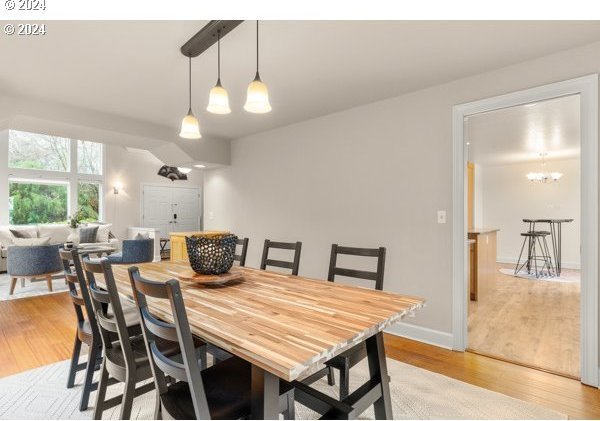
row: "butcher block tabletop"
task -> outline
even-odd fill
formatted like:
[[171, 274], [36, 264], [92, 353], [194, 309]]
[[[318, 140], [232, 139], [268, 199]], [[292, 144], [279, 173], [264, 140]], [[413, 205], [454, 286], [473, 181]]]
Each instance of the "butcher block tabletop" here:
[[[243, 273], [242, 281], [221, 287], [209, 287], [197, 285], [189, 281], [180, 281], [189, 321], [194, 334], [283, 379], [290, 381], [303, 378], [322, 368], [322, 363], [361, 342], [423, 306], [424, 299], [363, 288], [250, 268], [239, 268]], [[166, 281], [177, 277], [178, 273], [189, 269], [189, 262], [164, 262], [137, 264], [143, 278], [158, 281]], [[131, 298], [132, 292], [126, 265], [112, 265], [113, 271], [120, 292]], [[149, 306], [154, 313], [168, 321], [172, 321], [171, 310], [168, 301], [148, 298]]]

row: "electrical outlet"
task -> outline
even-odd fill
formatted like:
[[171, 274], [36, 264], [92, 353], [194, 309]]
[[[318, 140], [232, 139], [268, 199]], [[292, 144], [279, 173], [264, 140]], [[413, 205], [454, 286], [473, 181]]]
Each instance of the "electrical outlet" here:
[[208, 216], [209, 218], [209, 220], [214, 220], [215, 217], [214, 212], [210, 211]]
[[437, 222], [440, 224], [445, 224], [446, 222], [446, 211], [444, 210], [438, 210], [437, 215]]

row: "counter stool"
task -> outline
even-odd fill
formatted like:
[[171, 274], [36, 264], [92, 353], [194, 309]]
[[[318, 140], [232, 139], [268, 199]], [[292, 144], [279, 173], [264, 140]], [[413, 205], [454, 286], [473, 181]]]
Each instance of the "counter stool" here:
[[[515, 267], [514, 275], [517, 275], [525, 266], [527, 269], [527, 273], [532, 275], [532, 268], [535, 268], [535, 277], [538, 278], [545, 276], [551, 277], [554, 276], [554, 272], [551, 255], [549, 249], [546, 238], [551, 233], [547, 231], [529, 231], [521, 234], [524, 238], [518, 261]], [[528, 246], [528, 253], [527, 258], [521, 265], [521, 260], [526, 243]], [[538, 267], [538, 262], [541, 262], [541, 267]]]

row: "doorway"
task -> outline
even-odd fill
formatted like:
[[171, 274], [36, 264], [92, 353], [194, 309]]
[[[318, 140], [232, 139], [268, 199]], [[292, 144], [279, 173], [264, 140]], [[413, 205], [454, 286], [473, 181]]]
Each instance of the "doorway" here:
[[455, 106], [453, 112], [454, 170], [453, 185], [453, 255], [453, 349], [464, 351], [468, 344], [468, 314], [469, 282], [468, 273], [469, 253], [467, 237], [468, 220], [467, 181], [466, 177], [468, 156], [464, 136], [464, 118], [497, 110], [579, 94], [580, 112], [581, 144], [580, 232], [581, 252], [581, 297], [579, 311], [581, 323], [580, 334], [580, 370], [582, 383], [598, 386], [598, 185], [598, 107], [597, 74], [551, 84], [509, 94]]
[[141, 219], [143, 227], [157, 229], [160, 233], [160, 238], [168, 238], [170, 232], [183, 232], [200, 230], [201, 224], [201, 218], [200, 189], [198, 188], [158, 185], [156, 184], [142, 184], [142, 207], [141, 211], [142, 215]]
[[467, 350], [476, 353], [578, 379], [580, 375], [580, 147], [580, 95], [576, 94], [467, 116], [464, 121], [464, 133], [467, 152], [467, 205], [469, 252], [469, 290]]

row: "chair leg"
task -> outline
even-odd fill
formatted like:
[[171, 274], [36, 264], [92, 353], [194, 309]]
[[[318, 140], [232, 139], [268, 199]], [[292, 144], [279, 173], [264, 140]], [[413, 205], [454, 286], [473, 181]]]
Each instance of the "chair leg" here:
[[329, 366], [328, 369], [327, 377], [328, 385], [333, 386], [335, 385], [335, 380], [334, 371], [333, 367]]
[[13, 295], [16, 284], [18, 279], [16, 277], [12, 277], [14, 278], [11, 278], [10, 288], [9, 295]]
[[53, 290], [52, 283], [52, 279], [51, 275], [46, 275], [46, 280], [49, 292], [52, 292]]
[[102, 418], [103, 409], [107, 387], [109, 374], [108, 373], [105, 366], [106, 360], [104, 357], [101, 369], [101, 374], [98, 387], [95, 406], [93, 416], [93, 420], [101, 420]]
[[295, 418], [295, 404], [294, 391], [292, 388], [287, 394], [287, 408], [285, 412], [284, 413], [284, 419], [289, 420], [294, 420]]
[[86, 367], [84, 385], [81, 398], [80, 405], [80, 411], [84, 411], [88, 409], [89, 398], [91, 391], [93, 383], [93, 377], [95, 370], [97, 360], [98, 352], [100, 351], [100, 347], [96, 344], [91, 344], [88, 355], [88, 359]]
[[25, 278], [21, 278], [21, 286], [22, 288], [25, 287]]
[[156, 395], [156, 399], [154, 415], [154, 419], [157, 420], [162, 420], [160, 393], [157, 390]]
[[129, 420], [131, 415], [132, 406], [135, 395], [135, 387], [136, 383], [135, 378], [130, 372], [127, 377], [127, 381], [125, 383], [125, 389], [123, 395], [121, 406], [121, 410], [119, 419], [124, 420]]
[[72, 388], [74, 385], [75, 378], [77, 370], [77, 365], [79, 364], [79, 360], [81, 348], [81, 342], [78, 337], [76, 332], [75, 339], [70, 366], [67, 383], [67, 388]]
[[349, 393], [349, 373], [350, 369], [349, 364], [345, 364], [344, 368], [340, 370], [340, 401], [342, 401], [348, 397]]

